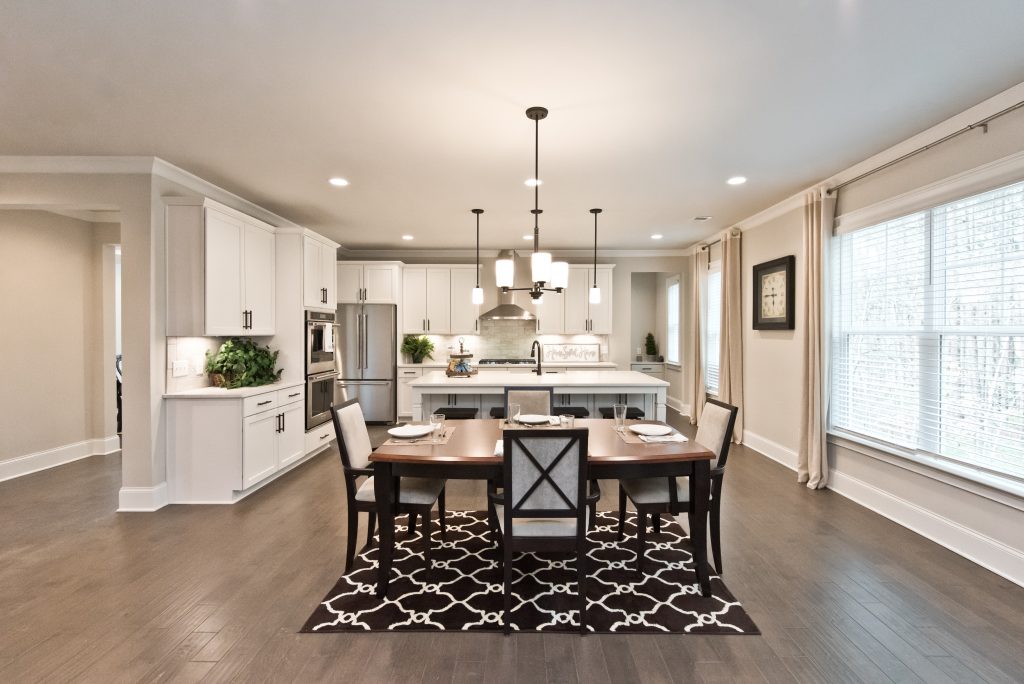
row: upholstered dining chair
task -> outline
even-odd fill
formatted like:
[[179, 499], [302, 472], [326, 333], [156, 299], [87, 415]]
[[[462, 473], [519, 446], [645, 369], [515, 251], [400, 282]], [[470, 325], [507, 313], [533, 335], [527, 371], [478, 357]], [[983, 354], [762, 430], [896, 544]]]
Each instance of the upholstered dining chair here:
[[[373, 470], [368, 460], [372, 449], [362, 411], [357, 399], [352, 399], [330, 407], [343, 469], [346, 488], [348, 529], [345, 572], [347, 573], [354, 559], [358, 524], [358, 512], [368, 512], [367, 546], [371, 543], [375, 531], [377, 504], [375, 497]], [[415, 515], [420, 514], [423, 520], [424, 553], [427, 570], [431, 568], [431, 543], [430, 534], [432, 509], [437, 503], [442, 540], [446, 537], [445, 516], [445, 481], [440, 479], [402, 477], [398, 485], [398, 512], [409, 514], [409, 529], [410, 535], [415, 527]]]
[[544, 430], [508, 429], [503, 432], [503, 492], [489, 495], [498, 516], [502, 554], [504, 605], [503, 621], [505, 635], [510, 633], [513, 554], [517, 552], [575, 552], [577, 568], [579, 625], [581, 635], [586, 631], [586, 583], [587, 573], [586, 538], [590, 497], [586, 495], [587, 479], [588, 429], [564, 429]]
[[[637, 571], [643, 573], [646, 537], [647, 516], [655, 516], [655, 530], [661, 529], [657, 522], [663, 512], [678, 515], [685, 506], [689, 516], [690, 534], [694, 534], [693, 506], [690, 500], [688, 477], [675, 478], [648, 478], [619, 481], [619, 515], [618, 538], [623, 539], [627, 499], [633, 503], [637, 512]], [[716, 400], [708, 399], [701, 416], [694, 442], [716, 453], [716, 458], [711, 461], [711, 494], [709, 514], [710, 535], [714, 565], [718, 573], [722, 573], [720, 530], [720, 519], [723, 477], [738, 408]]]
[[519, 404], [521, 414], [551, 415], [552, 411], [554, 387], [550, 386], [508, 387], [504, 387], [504, 399], [505, 417], [509, 418], [508, 408], [510, 403]]

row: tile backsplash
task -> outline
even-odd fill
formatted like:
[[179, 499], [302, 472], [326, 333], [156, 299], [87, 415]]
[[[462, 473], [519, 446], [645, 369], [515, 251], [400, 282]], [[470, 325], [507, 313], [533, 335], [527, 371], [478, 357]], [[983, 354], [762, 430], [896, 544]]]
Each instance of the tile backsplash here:
[[[192, 337], [167, 337], [166, 392], [171, 393], [196, 389], [209, 386], [211, 381], [205, 371], [205, 354], [208, 350], [215, 353], [224, 339], [219, 338]], [[174, 365], [176, 361], [184, 364], [187, 368], [185, 375], [174, 377]]]
[[480, 333], [476, 335], [427, 335], [435, 344], [434, 361], [438, 362], [447, 360], [448, 347], [452, 346], [457, 352], [460, 338], [462, 338], [465, 346], [474, 356], [474, 360], [485, 358], [529, 358], [532, 342], [536, 339], [542, 344], [568, 343], [572, 342], [597, 343], [601, 345], [601, 360], [608, 360], [608, 335], [537, 335], [535, 321], [503, 320], [481, 320], [480, 325]]

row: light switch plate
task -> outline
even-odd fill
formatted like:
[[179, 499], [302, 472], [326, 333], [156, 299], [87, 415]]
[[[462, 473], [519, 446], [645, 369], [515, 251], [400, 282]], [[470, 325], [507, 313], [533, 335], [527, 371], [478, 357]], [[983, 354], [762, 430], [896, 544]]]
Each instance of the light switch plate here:
[[172, 366], [172, 377], [182, 377], [188, 375], [189, 371], [189, 363], [185, 360], [174, 360]]
[[201, 376], [205, 374], [205, 362], [201, 357], [193, 362], [193, 371], [196, 376]]

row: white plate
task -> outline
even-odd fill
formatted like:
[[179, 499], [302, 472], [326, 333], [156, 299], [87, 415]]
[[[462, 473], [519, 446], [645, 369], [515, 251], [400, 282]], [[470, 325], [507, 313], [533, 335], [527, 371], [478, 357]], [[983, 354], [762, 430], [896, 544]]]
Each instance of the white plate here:
[[408, 424], [401, 426], [392, 428], [387, 431], [389, 435], [397, 438], [410, 439], [424, 436], [430, 434], [433, 430], [432, 425], [414, 425]]
[[654, 424], [634, 424], [627, 427], [634, 433], [647, 436], [661, 436], [670, 434], [673, 430], [670, 426]]
[[530, 425], [550, 424], [550, 417], [545, 415], [529, 414], [524, 414], [519, 416], [519, 422]]

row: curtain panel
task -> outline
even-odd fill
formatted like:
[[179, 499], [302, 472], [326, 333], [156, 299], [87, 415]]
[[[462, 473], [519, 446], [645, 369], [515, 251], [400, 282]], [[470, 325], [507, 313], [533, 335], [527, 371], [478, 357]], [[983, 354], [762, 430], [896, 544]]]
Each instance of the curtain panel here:
[[743, 407], [742, 318], [742, 281], [741, 232], [733, 227], [722, 236], [722, 280], [719, 389], [718, 396], [720, 400], [738, 407], [733, 436], [734, 443], [742, 443], [744, 411]]
[[690, 293], [689, 322], [688, 328], [692, 337], [689, 365], [692, 370], [692, 376], [688, 393], [691, 408], [690, 424], [696, 424], [700, 418], [706, 399], [706, 391], [704, 379], [704, 363], [702, 347], [703, 325], [703, 294], [706, 286], [708, 252], [696, 251], [692, 261], [692, 285]]

